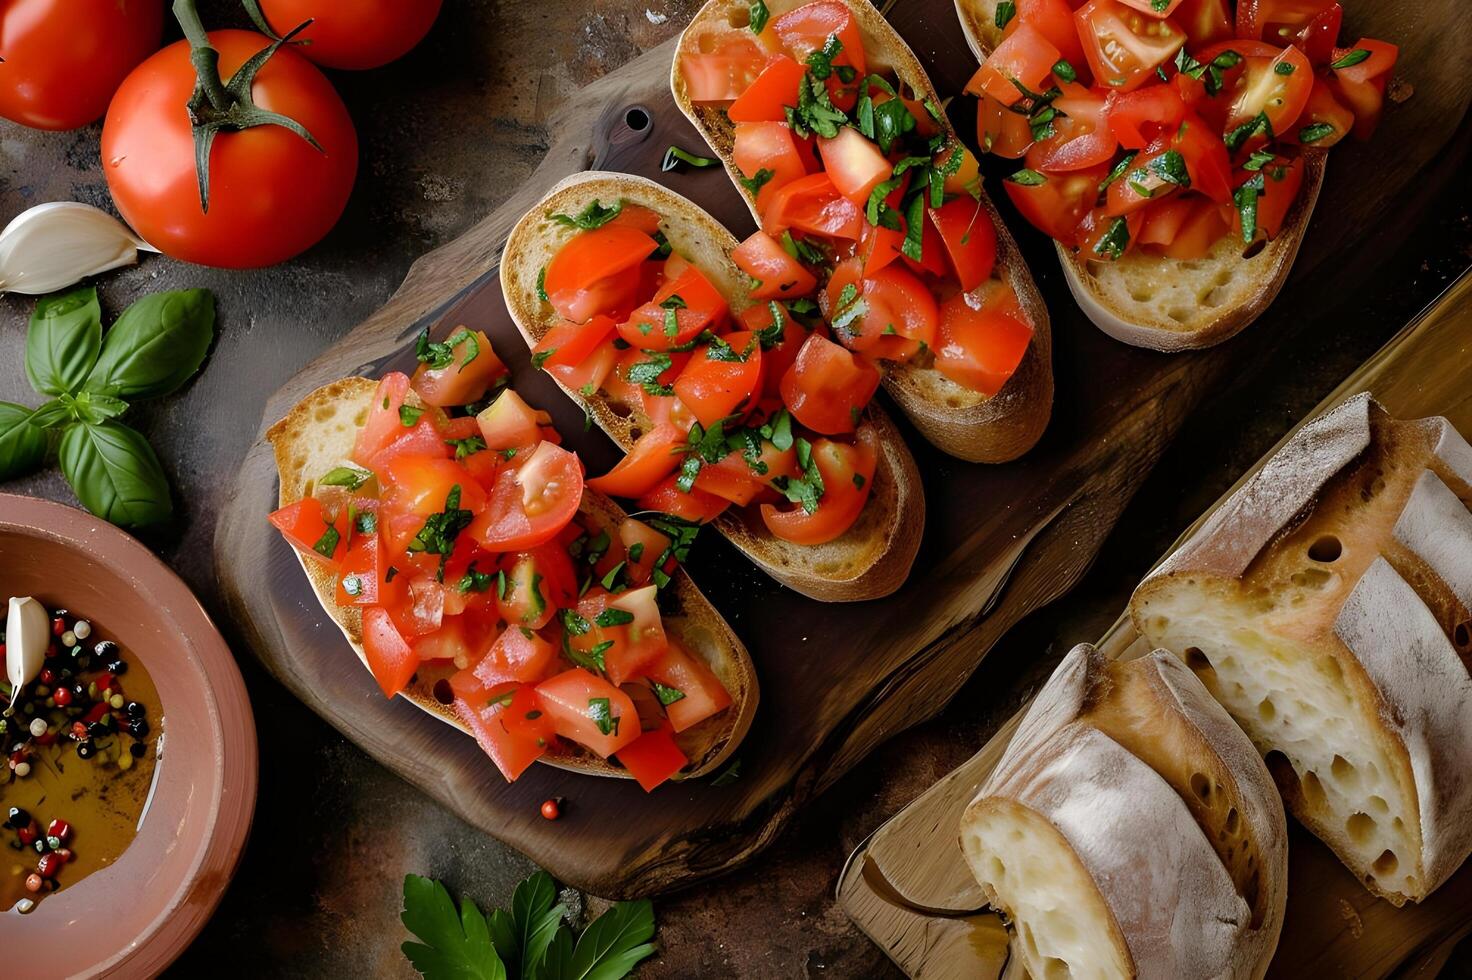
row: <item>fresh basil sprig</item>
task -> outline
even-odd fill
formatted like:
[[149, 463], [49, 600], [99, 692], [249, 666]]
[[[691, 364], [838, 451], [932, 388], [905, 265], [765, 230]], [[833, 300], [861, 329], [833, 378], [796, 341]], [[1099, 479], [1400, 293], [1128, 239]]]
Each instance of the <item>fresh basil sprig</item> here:
[[215, 312], [212, 294], [202, 289], [152, 293], [129, 306], [104, 336], [95, 288], [88, 287], [39, 300], [26, 337], [27, 379], [40, 394], [54, 396], [36, 409], [0, 401], [0, 482], [40, 469], [54, 443], [59, 466], [84, 506], [99, 517], [129, 527], [166, 521], [172, 513], [169, 485], [157, 457], [144, 436], [117, 419], [129, 408], [127, 400], [173, 393], [198, 371], [213, 341]]

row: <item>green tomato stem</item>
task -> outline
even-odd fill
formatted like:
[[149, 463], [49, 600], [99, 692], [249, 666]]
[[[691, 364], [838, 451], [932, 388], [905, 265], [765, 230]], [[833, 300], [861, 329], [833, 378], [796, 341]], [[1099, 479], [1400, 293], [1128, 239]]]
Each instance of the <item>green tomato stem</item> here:
[[173, 13], [191, 47], [190, 59], [195, 69], [198, 86], [215, 109], [223, 112], [228, 109], [233, 101], [220, 75], [218, 66], [219, 52], [212, 46], [197, 10], [195, 0], [174, 0]]

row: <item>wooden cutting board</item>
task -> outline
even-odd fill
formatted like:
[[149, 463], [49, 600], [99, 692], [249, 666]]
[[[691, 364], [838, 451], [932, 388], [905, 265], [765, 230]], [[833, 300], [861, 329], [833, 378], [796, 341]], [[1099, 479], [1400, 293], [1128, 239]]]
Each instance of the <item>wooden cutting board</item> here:
[[[1003, 753], [1020, 719], [1020, 712], [977, 754], [888, 821], [852, 854], [840, 880], [837, 898], [847, 913], [909, 976], [931, 980], [986, 980], [1003, 974], [1008, 939], [997, 915], [984, 911], [985, 902], [958, 846], [960, 816]], [[1270, 976], [1293, 980], [1305, 977], [1365, 978], [1433, 976], [1459, 940], [1472, 931], [1472, 863], [1465, 867], [1423, 903], [1399, 909], [1371, 895], [1326, 847], [1291, 820], [1290, 871], [1286, 920]], [[1444, 414], [1461, 432], [1472, 434], [1472, 274], [1468, 273], [1310, 414], [1298, 428], [1356, 394], [1369, 391], [1396, 417], [1406, 420]], [[1134, 658], [1150, 651], [1125, 615], [1099, 644], [1113, 658]], [[1265, 456], [1236, 486], [1262, 466]], [[1208, 519], [1215, 506], [1182, 539]]]
[[[1110, 341], [1077, 313], [1047, 242], [1010, 217], [1051, 308], [1059, 395], [1052, 424], [1040, 445], [1022, 462], [990, 467], [957, 463], [910, 437], [928, 493], [928, 524], [912, 580], [888, 600], [828, 607], [776, 586], [713, 534], [703, 537], [689, 566], [694, 578], [745, 639], [761, 675], [761, 708], [739, 753], [741, 777], [722, 786], [676, 784], [647, 797], [631, 782], [580, 777], [539, 765], [509, 786], [471, 740], [401, 701], [385, 702], [320, 608], [286, 547], [264, 520], [278, 498], [269, 447], [258, 441], [243, 463], [235, 496], [222, 514], [214, 548], [222, 593], [245, 640], [277, 678], [355, 743], [474, 825], [522, 850], [566, 882], [605, 896], [650, 895], [725, 871], [766, 846], [794, 812], [893, 733], [933, 715], [951, 697], [999, 636], [1024, 615], [1063, 594], [1083, 573], [1128, 500], [1185, 418], [1207, 393], [1255, 364], [1270, 363], [1276, 344], [1297, 332], [1341, 329], [1312, 315], [1369, 279], [1377, 249], [1398, 246], [1465, 157], [1467, 135], [1449, 124], [1467, 112], [1472, 72], [1447, 70], [1472, 49], [1472, 23], [1464, 17], [1433, 20], [1427, 11], [1452, 9], [1450, 0], [1409, 11], [1376, 4], [1351, 14], [1347, 29], [1401, 42], [1416, 97], [1392, 111], [1373, 145], [1337, 148], [1295, 279], [1273, 310], [1239, 339], [1209, 352], [1166, 357]], [[691, 197], [744, 238], [753, 223], [720, 169], [661, 174], [660, 161], [670, 143], [701, 152], [699, 136], [673, 106], [667, 82], [674, 44], [668, 43], [591, 86], [549, 126], [556, 139], [540, 169], [502, 207], [460, 238], [419, 260], [391, 301], [279, 390], [266, 407], [261, 432], [312, 388], [342, 376], [408, 368], [412, 336], [426, 325], [441, 335], [461, 322], [487, 331], [527, 400], [552, 411], [559, 428], [596, 473], [613, 463], [616, 451], [601, 433], [584, 433], [581, 414], [529, 361], [498, 292], [497, 263], [509, 227], [560, 177], [591, 167], [647, 175]], [[895, 5], [889, 19], [915, 48], [941, 92], [959, 92], [975, 67], [948, 0], [912, 0]], [[567, 797], [564, 818], [552, 824], [537, 816], [538, 803], [553, 795]], [[951, 110], [968, 136], [975, 103], [960, 98]]]

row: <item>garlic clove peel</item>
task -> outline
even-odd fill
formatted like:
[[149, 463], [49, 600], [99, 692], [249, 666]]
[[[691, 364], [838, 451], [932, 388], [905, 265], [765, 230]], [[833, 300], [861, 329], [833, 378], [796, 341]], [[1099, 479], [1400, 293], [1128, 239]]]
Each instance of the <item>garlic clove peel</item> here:
[[36, 295], [46, 294], [72, 285], [86, 277], [136, 262], [138, 250], [157, 251], [141, 240], [115, 217], [93, 206], [75, 202], [51, 202], [33, 207], [17, 216], [0, 233], [0, 291]]

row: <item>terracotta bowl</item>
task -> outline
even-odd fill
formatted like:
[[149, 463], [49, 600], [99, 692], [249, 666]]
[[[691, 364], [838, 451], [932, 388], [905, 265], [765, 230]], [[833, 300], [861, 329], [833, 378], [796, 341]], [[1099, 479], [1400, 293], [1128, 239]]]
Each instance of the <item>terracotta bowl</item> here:
[[229, 648], [186, 585], [143, 545], [113, 526], [82, 511], [36, 499], [0, 494], [0, 596], [34, 594], [94, 620], [147, 668], [158, 688], [162, 712], [162, 749], [154, 791], [136, 838], [114, 863], [44, 899], [30, 914], [0, 913], [0, 943], [7, 975], [21, 977], [152, 977], [161, 971], [188, 945], [213, 913], [236, 867], [247, 836], [257, 791], [257, 751], [254, 725], [244, 685]]

